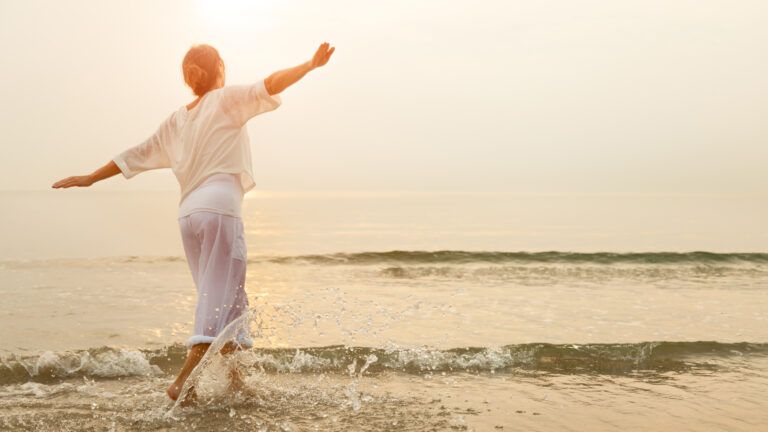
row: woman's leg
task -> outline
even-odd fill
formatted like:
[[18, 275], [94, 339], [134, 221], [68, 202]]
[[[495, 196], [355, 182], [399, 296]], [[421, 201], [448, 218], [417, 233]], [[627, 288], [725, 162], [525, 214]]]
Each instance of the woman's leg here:
[[[177, 399], [185, 381], [215, 338], [227, 325], [247, 310], [248, 303], [244, 288], [245, 281], [246, 253], [242, 219], [206, 212], [197, 212], [179, 220], [188, 263], [197, 287], [197, 303], [194, 335], [186, 342], [190, 349], [187, 359], [178, 376], [167, 392], [171, 399]], [[236, 390], [242, 388], [242, 379], [238, 370], [230, 370], [230, 386]], [[237, 344], [229, 342], [219, 351], [226, 356], [238, 348]]]
[[[185, 363], [176, 379], [168, 388], [166, 392], [172, 400], [176, 400], [179, 396], [184, 384], [191, 373], [200, 361], [207, 351], [211, 344], [206, 343], [194, 345], [189, 351]], [[232, 368], [229, 372], [230, 386], [233, 390], [238, 391], [242, 389], [243, 383], [242, 376], [237, 368]], [[228, 355], [240, 349], [239, 345], [233, 342], [228, 342], [218, 351], [223, 355]], [[190, 392], [193, 400], [194, 397], [193, 388]]]
[[169, 386], [166, 392], [171, 399], [175, 401], [179, 396], [184, 384], [186, 380], [205, 354], [210, 345], [211, 344], [198, 344], [193, 346], [189, 351], [185, 363], [175, 381]]
[[[192, 224], [190, 216], [186, 216], [179, 219], [182, 240], [189, 268], [196, 286], [199, 286], [199, 270], [201, 262], [202, 252], [202, 246], [201, 235]], [[166, 392], [172, 400], [176, 400], [178, 397], [186, 380], [204, 355], [211, 343], [200, 343], [191, 346], [188, 352], [186, 360], [179, 373], [173, 383], [167, 388]]]

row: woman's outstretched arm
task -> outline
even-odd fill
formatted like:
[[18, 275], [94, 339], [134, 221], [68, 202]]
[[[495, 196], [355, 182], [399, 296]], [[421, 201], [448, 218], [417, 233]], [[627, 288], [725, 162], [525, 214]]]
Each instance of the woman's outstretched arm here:
[[335, 50], [335, 47], [330, 47], [328, 42], [324, 42], [319, 47], [311, 60], [294, 67], [278, 71], [272, 74], [265, 79], [265, 86], [269, 95], [279, 94], [288, 87], [296, 82], [306, 75], [310, 71], [326, 64]]
[[52, 188], [67, 188], [76, 186], [79, 187], [87, 187], [98, 181], [117, 175], [121, 172], [119, 168], [114, 161], [110, 160], [109, 162], [89, 175], [75, 176], [68, 177], [58, 181], [52, 185]]

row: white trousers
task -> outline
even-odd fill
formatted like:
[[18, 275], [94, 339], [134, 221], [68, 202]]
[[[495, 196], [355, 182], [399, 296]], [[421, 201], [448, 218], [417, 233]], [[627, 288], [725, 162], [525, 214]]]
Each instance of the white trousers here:
[[[212, 343], [227, 325], [248, 310], [248, 301], [245, 291], [245, 281], [247, 253], [242, 219], [209, 211], [198, 211], [178, 219], [187, 260], [197, 289], [197, 302], [193, 334], [186, 342], [187, 347], [202, 343]], [[241, 331], [237, 336], [237, 341], [248, 348], [252, 345], [248, 335]]]

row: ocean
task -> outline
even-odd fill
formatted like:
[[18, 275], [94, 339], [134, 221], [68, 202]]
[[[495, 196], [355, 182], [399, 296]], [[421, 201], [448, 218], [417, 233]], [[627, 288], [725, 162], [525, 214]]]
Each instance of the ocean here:
[[[172, 403], [164, 393], [183, 362], [197, 298], [184, 255], [175, 213], [179, 195], [172, 192], [109, 192], [92, 189], [0, 193], [5, 204], [0, 214], [0, 430], [61, 431], [206, 430], [295, 431], [763, 431], [768, 422], [768, 199], [752, 196], [518, 194], [497, 192], [393, 191], [254, 191], [243, 202], [248, 255], [247, 289], [251, 310], [233, 326], [247, 327], [254, 337], [254, 347], [223, 358], [212, 350], [193, 374], [200, 401], [189, 408]], [[228, 370], [235, 366], [245, 373], [245, 391], [234, 394], [226, 389]]]

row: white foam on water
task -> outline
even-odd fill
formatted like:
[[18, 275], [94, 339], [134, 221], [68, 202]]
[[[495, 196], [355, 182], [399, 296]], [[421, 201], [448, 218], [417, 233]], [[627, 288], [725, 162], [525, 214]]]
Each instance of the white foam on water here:
[[[34, 358], [22, 359], [17, 359], [18, 364], [26, 370], [30, 377], [47, 376], [65, 378], [81, 374], [94, 377], [111, 378], [133, 376], [155, 376], [163, 374], [158, 366], [150, 364], [148, 359], [142, 352], [135, 350], [104, 348], [106, 349], [88, 350], [74, 353], [70, 352], [56, 353], [52, 351], [46, 351]], [[5, 360], [6, 365], [9, 360]]]

